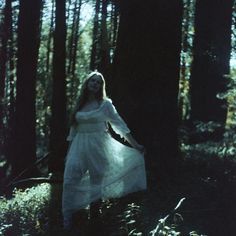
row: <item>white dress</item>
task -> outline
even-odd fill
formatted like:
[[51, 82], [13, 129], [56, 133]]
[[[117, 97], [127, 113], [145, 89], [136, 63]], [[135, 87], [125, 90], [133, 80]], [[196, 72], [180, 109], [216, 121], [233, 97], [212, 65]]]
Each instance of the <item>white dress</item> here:
[[107, 123], [109, 122], [113, 130], [122, 137], [130, 131], [121, 117], [120, 117], [110, 99], [105, 99], [98, 109], [86, 112], [80, 111], [76, 113], [76, 119], [78, 123], [77, 127], [72, 126], [67, 140], [72, 142], [67, 154], [64, 176], [63, 189], [62, 208], [64, 219], [71, 217], [73, 213], [80, 209], [85, 208], [91, 203], [99, 199], [117, 198], [132, 192], [146, 189], [146, 180], [145, 165], [143, 155], [135, 149], [122, 144], [109, 135]]

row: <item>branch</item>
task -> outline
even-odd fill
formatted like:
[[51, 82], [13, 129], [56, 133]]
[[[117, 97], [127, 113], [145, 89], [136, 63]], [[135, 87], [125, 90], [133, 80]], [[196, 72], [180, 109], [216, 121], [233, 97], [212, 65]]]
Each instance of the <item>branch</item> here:
[[30, 166], [26, 168], [15, 177], [7, 186], [8, 187], [9, 187], [18, 181], [15, 181], [18, 179], [24, 174], [28, 171], [32, 169], [32, 168], [36, 166], [42, 162], [46, 159], [49, 158], [50, 153], [49, 152], [47, 153], [41, 158], [34, 163]]
[[160, 219], [158, 224], [154, 230], [150, 231], [151, 236], [155, 236], [158, 232], [163, 226], [168, 218], [175, 213], [177, 209], [181, 206], [182, 202], [186, 199], [184, 198], [182, 198], [178, 203], [174, 209], [173, 208], [172, 212], [167, 215], [162, 219]]
[[27, 183], [30, 184], [34, 183], [32, 184], [38, 183], [36, 184], [43, 183], [51, 183], [55, 184], [56, 183], [60, 184], [64, 181], [60, 178], [44, 177], [38, 177], [36, 178], [28, 178], [16, 181], [11, 183], [11, 186], [14, 186]]

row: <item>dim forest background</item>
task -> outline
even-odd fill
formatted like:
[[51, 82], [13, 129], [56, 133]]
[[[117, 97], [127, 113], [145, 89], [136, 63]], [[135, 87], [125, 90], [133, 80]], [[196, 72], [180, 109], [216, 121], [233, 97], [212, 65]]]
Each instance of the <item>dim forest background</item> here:
[[183, 235], [234, 236], [236, 231], [236, 112], [236, 3], [232, 0], [104, 0], [0, 0], [0, 183], [0, 235], [59, 235], [62, 230], [61, 213], [61, 192], [64, 161], [67, 149], [66, 137], [69, 129], [69, 120], [79, 94], [80, 86], [88, 73], [96, 69], [105, 75], [108, 94], [138, 141], [146, 147], [147, 153], [145, 157], [148, 181], [148, 191], [129, 195], [123, 198], [104, 202], [98, 224], [94, 222], [84, 223], [84, 235], [97, 235], [97, 231], [109, 236], [142, 235]]

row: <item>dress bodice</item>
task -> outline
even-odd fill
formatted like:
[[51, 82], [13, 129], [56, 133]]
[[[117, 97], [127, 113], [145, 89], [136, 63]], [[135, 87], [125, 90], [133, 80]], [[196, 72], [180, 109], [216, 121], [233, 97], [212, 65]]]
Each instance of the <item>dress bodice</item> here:
[[126, 134], [130, 132], [130, 131], [127, 126], [123, 119], [121, 118], [116, 109], [112, 103], [113, 102], [109, 99], [105, 99], [98, 108], [90, 111], [78, 111], [75, 116], [77, 122], [77, 126], [71, 126], [69, 135], [67, 138], [68, 141], [72, 141], [74, 137], [77, 133], [81, 133], [103, 131], [107, 130], [107, 124], [109, 123], [114, 131], [122, 137]]

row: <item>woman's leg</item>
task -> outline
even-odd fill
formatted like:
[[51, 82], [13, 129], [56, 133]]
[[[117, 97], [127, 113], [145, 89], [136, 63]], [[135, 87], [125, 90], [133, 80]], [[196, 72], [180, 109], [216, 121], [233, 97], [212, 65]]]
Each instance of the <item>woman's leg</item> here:
[[91, 201], [92, 201], [90, 205], [90, 219], [94, 219], [98, 218], [101, 213], [101, 209], [102, 199], [101, 201], [102, 195], [102, 185], [103, 175], [102, 171], [98, 171], [94, 168], [89, 167], [91, 168], [89, 169], [90, 179], [90, 187]]
[[85, 189], [81, 189], [81, 181], [86, 172], [86, 168], [84, 167], [79, 166], [78, 162], [68, 160], [67, 165], [66, 163], [63, 182], [62, 205], [63, 221], [64, 229], [68, 229], [72, 228], [73, 224], [73, 214], [78, 211], [78, 210], [83, 203], [84, 199], [86, 199], [86, 195], [88, 195], [89, 188]]

